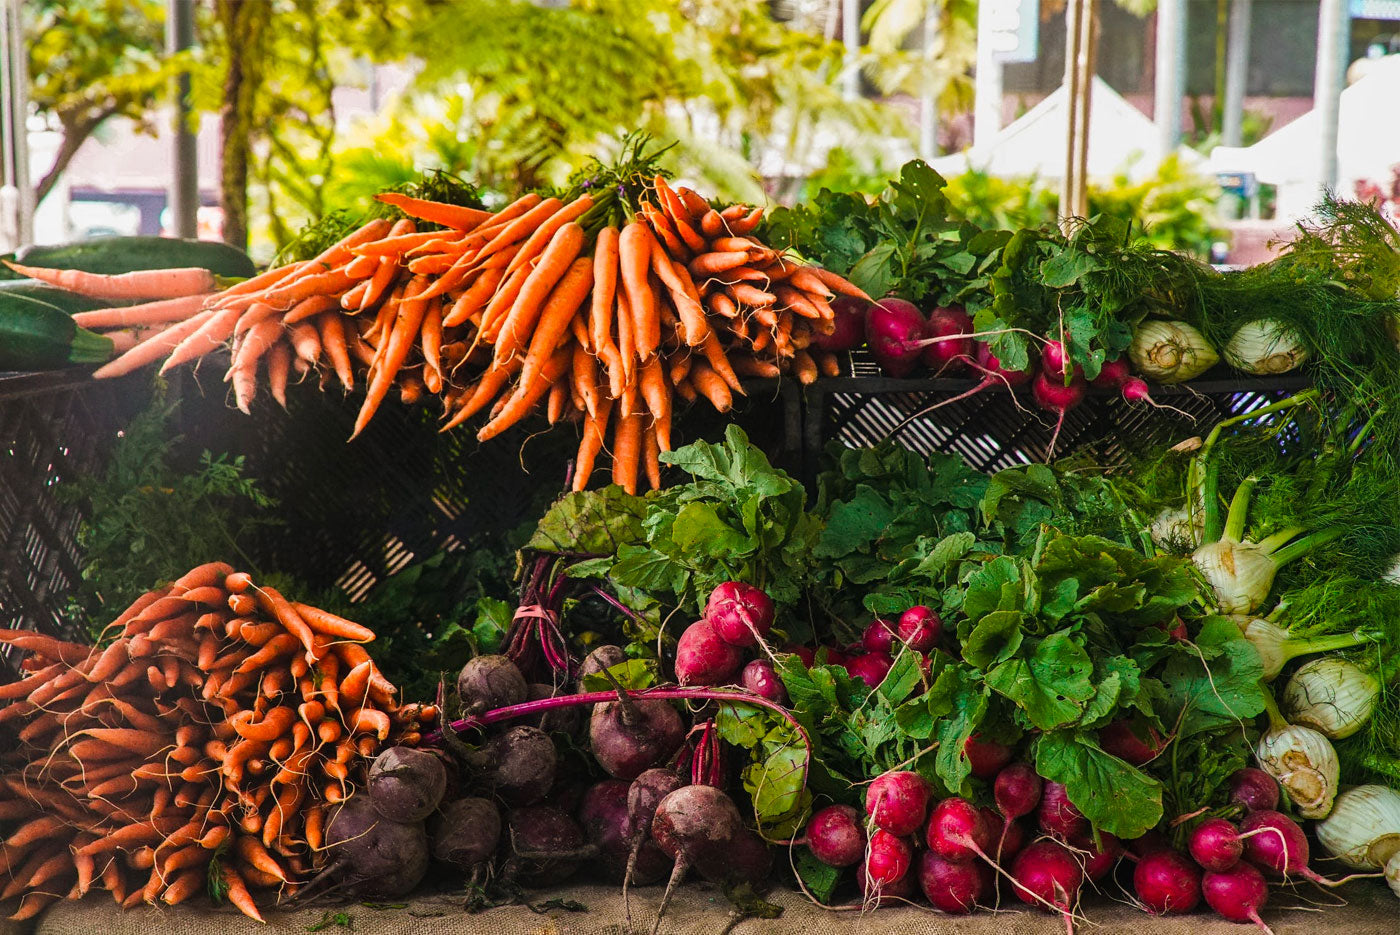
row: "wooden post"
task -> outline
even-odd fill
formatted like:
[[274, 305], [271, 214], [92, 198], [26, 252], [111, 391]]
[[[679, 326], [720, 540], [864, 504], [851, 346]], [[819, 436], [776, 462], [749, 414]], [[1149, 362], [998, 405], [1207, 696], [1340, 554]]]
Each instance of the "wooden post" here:
[[1067, 119], [1066, 124], [1066, 164], [1061, 189], [1059, 212], [1061, 226], [1067, 233], [1073, 218], [1082, 218], [1088, 214], [1087, 181], [1087, 162], [1091, 100], [1096, 63], [1097, 23], [1097, 0], [1069, 0], [1066, 12], [1067, 39], [1065, 81]]
[[1222, 111], [1222, 145], [1238, 147], [1242, 141], [1243, 104], [1246, 93], [1252, 0], [1231, 0], [1228, 28], [1225, 96]]
[[[173, 81], [174, 87], [172, 161], [173, 171], [169, 188], [170, 230], [175, 237], [194, 238], [198, 237], [197, 218], [199, 201], [196, 136], [190, 125], [192, 113], [189, 100], [191, 81], [188, 70], [182, 70]], [[171, 56], [183, 53], [194, 45], [194, 0], [167, 0], [166, 50]]]

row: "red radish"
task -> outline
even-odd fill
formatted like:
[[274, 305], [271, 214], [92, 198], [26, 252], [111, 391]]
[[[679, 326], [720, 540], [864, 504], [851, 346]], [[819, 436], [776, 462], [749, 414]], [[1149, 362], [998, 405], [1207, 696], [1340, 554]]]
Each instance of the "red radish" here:
[[1128, 842], [1128, 856], [1133, 859], [1140, 859], [1159, 850], [1171, 849], [1171, 843], [1163, 834], [1155, 829], [1150, 829], [1141, 836]]
[[992, 890], [993, 876], [989, 867], [977, 860], [960, 861], [950, 860], [930, 850], [919, 855], [918, 880], [920, 887], [931, 904], [941, 911], [953, 914], [968, 914]]
[[1149, 726], [1146, 741], [1134, 728], [1133, 722], [1127, 718], [1107, 724], [1098, 731], [1099, 746], [1106, 752], [1136, 766], [1141, 766], [1155, 758], [1162, 748], [1163, 742], [1160, 734]]
[[823, 647], [825, 654], [819, 664], [831, 666], [839, 666], [844, 668], [852, 656], [841, 647], [833, 646]]
[[1253, 922], [1266, 933], [1273, 933], [1258, 915], [1258, 911], [1268, 902], [1268, 890], [1266, 881], [1258, 869], [1247, 863], [1241, 862], [1229, 871], [1205, 873], [1201, 883], [1201, 890], [1207, 904], [1221, 916], [1233, 922]]
[[867, 345], [883, 371], [890, 376], [900, 378], [908, 376], [914, 368], [922, 351], [919, 341], [924, 335], [928, 323], [915, 305], [902, 299], [887, 297], [871, 305], [866, 313], [865, 330]]
[[721, 639], [736, 647], [752, 647], [771, 630], [775, 617], [775, 609], [771, 598], [760, 589], [742, 582], [728, 581], [717, 586], [709, 596], [703, 617]]
[[981, 738], [979, 734], [973, 734], [964, 742], [964, 753], [970, 763], [972, 775], [982, 779], [991, 779], [1012, 760], [1013, 752], [1011, 748], [1003, 744]]
[[1021, 850], [1025, 843], [1025, 832], [1019, 822], [1005, 819], [995, 809], [983, 806], [980, 810], [997, 843], [995, 858], [998, 864], [1013, 857]]
[[1242, 805], [1249, 811], [1277, 809], [1280, 799], [1280, 789], [1275, 779], [1262, 769], [1247, 767], [1234, 772], [1230, 779], [1230, 802]]
[[1149, 913], [1156, 915], [1179, 914], [1192, 911], [1200, 901], [1202, 885], [1202, 873], [1187, 856], [1171, 848], [1155, 851], [1139, 860], [1134, 870], [1133, 883], [1138, 898]]
[[1121, 356], [1103, 364], [1098, 375], [1091, 382], [1094, 387], [1112, 389], [1121, 387], [1132, 375], [1128, 358]]
[[898, 882], [908, 874], [912, 860], [913, 852], [909, 844], [902, 838], [883, 830], [876, 830], [869, 838], [863, 866], [868, 881], [882, 887]]
[[863, 631], [861, 642], [862, 647], [869, 653], [889, 653], [895, 636], [894, 627], [887, 621], [877, 617]]
[[1004, 767], [996, 776], [993, 786], [993, 795], [999, 812], [1008, 819], [1020, 818], [1033, 812], [1039, 803], [1042, 795], [1043, 781], [1030, 765], [1025, 763], [1014, 763]]
[[1075, 838], [1068, 843], [1079, 852], [1078, 856], [1082, 858], [1084, 875], [1091, 881], [1097, 882], [1111, 871], [1123, 853], [1123, 846], [1115, 836], [1106, 832], [1099, 832], [1097, 843], [1092, 834], [1086, 834]]
[[822, 863], [835, 867], [845, 867], [859, 863], [866, 850], [866, 835], [862, 825], [860, 813], [853, 807], [846, 805], [831, 805], [815, 813], [807, 825], [805, 835], [806, 843], [813, 856]]
[[927, 652], [937, 644], [941, 637], [943, 628], [941, 618], [930, 608], [924, 605], [916, 605], [903, 612], [898, 622], [896, 632], [898, 639], [912, 650], [919, 652]]
[[1286, 879], [1291, 876], [1300, 876], [1320, 885], [1334, 887], [1356, 878], [1381, 876], [1381, 874], [1356, 874], [1336, 880], [1321, 876], [1309, 867], [1309, 843], [1301, 827], [1288, 816], [1274, 810], [1260, 810], [1249, 813], [1240, 824], [1240, 837], [1244, 842], [1244, 858], [1256, 866], [1279, 873]]
[[917, 886], [914, 874], [906, 873], [898, 879], [890, 883], [870, 885], [870, 880], [866, 873], [865, 863], [862, 861], [856, 865], [856, 879], [858, 888], [862, 895], [863, 902], [866, 906], [877, 907], [911, 901], [916, 895]]
[[1015, 891], [1023, 902], [1044, 906], [1048, 904], [1058, 910], [1065, 922], [1069, 935], [1073, 933], [1073, 913], [1083, 881], [1082, 869], [1071, 853], [1061, 843], [1048, 839], [1041, 839], [1029, 845], [1018, 854], [1013, 864], [1012, 875], [1016, 883]]
[[1012, 370], [1004, 368], [998, 358], [993, 355], [985, 343], [977, 342], [975, 349], [975, 359], [969, 363], [972, 369], [982, 374], [982, 378], [976, 385], [960, 394], [940, 401], [922, 409], [904, 420], [900, 427], [915, 419], [944, 406], [959, 402], [977, 394], [989, 387], [999, 385], [1010, 389], [1029, 383], [1033, 374], [1033, 368], [1028, 364], [1025, 370]]
[[1227, 871], [1240, 861], [1244, 849], [1244, 844], [1235, 825], [1223, 818], [1211, 818], [1201, 823], [1191, 834], [1188, 846], [1191, 855], [1203, 869], [1216, 872]]
[[994, 839], [992, 830], [977, 807], [967, 800], [959, 797], [950, 797], [939, 802], [931, 813], [926, 830], [926, 841], [932, 850], [949, 860], [965, 861], [978, 857], [991, 861], [986, 852], [992, 849]]
[[909, 835], [921, 827], [927, 814], [931, 792], [928, 782], [920, 775], [911, 771], [889, 771], [879, 776], [868, 785], [866, 793], [865, 810], [877, 827], [896, 836]]
[[1042, 348], [1041, 357], [1042, 369], [1044, 373], [1055, 378], [1055, 382], [1063, 385], [1065, 378], [1073, 374], [1073, 381], [1083, 382], [1083, 369], [1078, 365], [1071, 366], [1068, 353], [1065, 347], [1061, 342], [1054, 340], [1048, 340]]
[[1032, 395], [1037, 405], [1046, 410], [1057, 414], [1057, 422], [1047, 450], [1047, 459], [1052, 456], [1067, 413], [1082, 402], [1085, 395], [1085, 383], [1082, 376], [1076, 376], [1068, 387], [1061, 382], [1047, 378], [1047, 373], [1043, 372], [1036, 376], [1032, 384]]
[[829, 334], [814, 332], [811, 338], [811, 344], [821, 350], [835, 352], [849, 351], [859, 347], [865, 340], [865, 318], [871, 303], [859, 298], [850, 296], [841, 296], [829, 302], [833, 315], [834, 330]]
[[742, 670], [740, 682], [743, 687], [763, 697], [786, 706], [788, 700], [784, 685], [779, 678], [772, 664], [766, 660], [752, 660]]
[[733, 679], [742, 664], [742, 657], [740, 649], [720, 638], [706, 621], [701, 620], [693, 623], [684, 631], [678, 641], [675, 669], [677, 680], [681, 685], [716, 685], [723, 684]]
[[1189, 639], [1189, 632], [1185, 623], [1179, 616], [1175, 616], [1171, 621], [1164, 622], [1158, 625], [1166, 633], [1173, 642], [1187, 642]]
[[888, 673], [893, 664], [893, 660], [888, 654], [871, 652], [862, 654], [848, 660], [844, 666], [851, 677], [861, 679], [872, 689], [878, 687]]
[[815, 650], [803, 645], [790, 643], [782, 647], [779, 651], [785, 653], [796, 655], [804, 667], [811, 668], [815, 663]]
[[963, 368], [972, 358], [974, 348], [972, 335], [974, 331], [972, 319], [961, 306], [939, 306], [930, 313], [924, 333], [927, 339], [935, 339], [933, 343], [925, 343], [922, 354], [922, 361], [937, 374], [953, 373]]
[[1047, 833], [1058, 835], [1066, 839], [1073, 838], [1088, 831], [1088, 823], [1081, 813], [1069, 800], [1065, 786], [1052, 781], [1045, 781], [1037, 812], [1038, 826]]

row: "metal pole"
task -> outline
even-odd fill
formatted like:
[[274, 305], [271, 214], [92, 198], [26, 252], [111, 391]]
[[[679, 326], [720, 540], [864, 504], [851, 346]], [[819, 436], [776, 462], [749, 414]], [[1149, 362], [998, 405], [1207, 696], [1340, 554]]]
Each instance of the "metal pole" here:
[[[199, 203], [196, 134], [191, 126], [190, 79], [188, 71], [182, 69], [174, 80], [173, 131], [173, 172], [168, 194], [171, 231], [175, 237], [194, 238], [198, 236], [197, 218]], [[167, 0], [166, 51], [169, 56], [177, 55], [192, 47], [194, 40], [194, 0]]]
[[1185, 0], [1159, 0], [1157, 7], [1154, 106], [1154, 120], [1158, 129], [1160, 157], [1164, 158], [1176, 150], [1182, 139], [1182, 107], [1184, 92], [1187, 11]]
[[973, 149], [982, 149], [991, 145], [991, 141], [1001, 128], [1003, 88], [1002, 64], [997, 58], [992, 36], [994, 24], [994, 4], [987, 0], [978, 3], [977, 44], [975, 69]]
[[1339, 100], [1343, 84], [1347, 55], [1343, 50], [1349, 48], [1350, 18], [1347, 0], [1322, 0], [1319, 7], [1318, 40], [1314, 95], [1314, 111], [1318, 116], [1319, 153], [1317, 183], [1320, 190], [1334, 188], [1338, 182], [1338, 132]]
[[861, 41], [860, 24], [860, 0], [842, 0], [841, 17], [842, 36], [844, 48], [842, 87], [843, 97], [848, 100], [857, 100], [860, 95], [860, 75], [857, 66]]
[[1222, 117], [1222, 145], [1237, 147], [1242, 144], [1242, 122], [1248, 71], [1251, 13], [1252, 0], [1232, 0], [1228, 24], [1226, 78]]
[[936, 58], [935, 53], [941, 8], [937, 3], [930, 3], [924, 14], [922, 41], [924, 65], [927, 72], [921, 92], [919, 125], [920, 131], [919, 153], [924, 160], [931, 160], [938, 155], [937, 133], [938, 129], [938, 116], [937, 101], [938, 83], [935, 73]]
[[1079, 22], [1084, 12], [1080, 0], [1068, 0], [1065, 13], [1066, 29], [1065, 66], [1063, 85], [1066, 113], [1065, 164], [1059, 199], [1059, 211], [1061, 227], [1067, 231], [1070, 219], [1075, 217], [1079, 114], [1081, 100], [1079, 83], [1082, 79], [1082, 73], [1079, 67], [1080, 49], [1083, 33]]

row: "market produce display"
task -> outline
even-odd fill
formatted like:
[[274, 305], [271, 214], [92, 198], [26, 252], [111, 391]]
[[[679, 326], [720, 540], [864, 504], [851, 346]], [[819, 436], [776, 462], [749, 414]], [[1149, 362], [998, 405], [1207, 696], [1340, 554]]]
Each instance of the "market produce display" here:
[[0, 630], [0, 642], [22, 652], [25, 677], [0, 689], [0, 719], [19, 739], [0, 759], [0, 813], [8, 828], [2, 849], [7, 878], [0, 897], [15, 919], [31, 918], [57, 898], [80, 898], [93, 889], [107, 890], [123, 908], [148, 903], [176, 904], [207, 891], [260, 920], [254, 893], [292, 893], [326, 864], [327, 831], [336, 827], [339, 806], [365, 785], [367, 766], [387, 743], [415, 743], [437, 714], [431, 706], [401, 704], [362, 646], [375, 634], [348, 620], [288, 599], [221, 562], [197, 567], [176, 581], [139, 599], [106, 628], [111, 637], [94, 646], [69, 643], [28, 631]]

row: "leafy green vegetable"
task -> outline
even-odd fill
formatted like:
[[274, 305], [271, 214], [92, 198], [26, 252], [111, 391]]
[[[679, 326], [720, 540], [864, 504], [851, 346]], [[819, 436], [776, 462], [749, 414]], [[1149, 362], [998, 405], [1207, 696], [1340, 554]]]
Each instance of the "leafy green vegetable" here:
[[1080, 731], [1055, 730], [1042, 735], [1035, 741], [1035, 768], [1041, 776], [1065, 785], [1069, 799], [1096, 827], [1125, 839], [1135, 838], [1156, 825], [1163, 816], [1161, 783], [1125, 762], [1102, 751], [1092, 736]]

